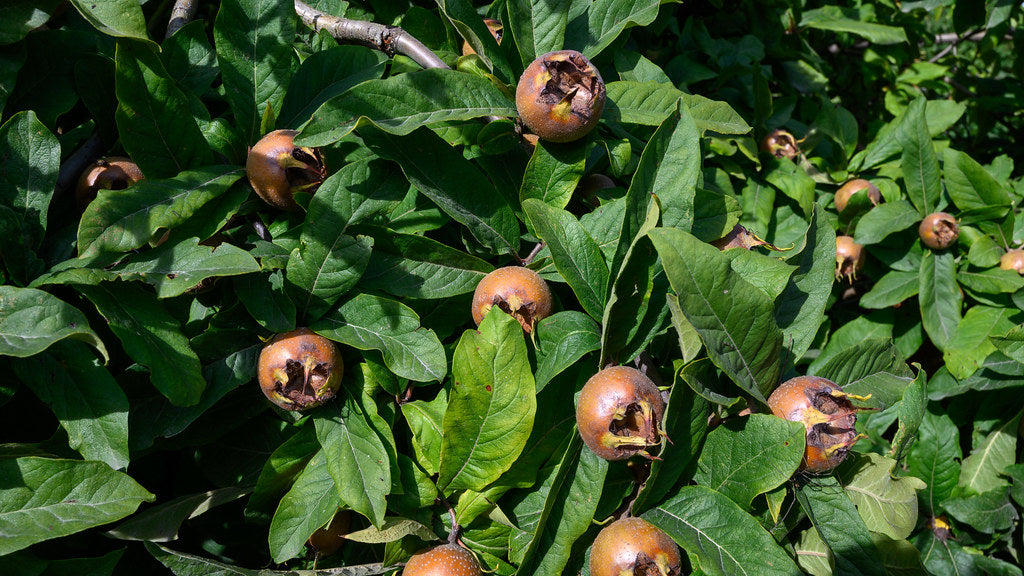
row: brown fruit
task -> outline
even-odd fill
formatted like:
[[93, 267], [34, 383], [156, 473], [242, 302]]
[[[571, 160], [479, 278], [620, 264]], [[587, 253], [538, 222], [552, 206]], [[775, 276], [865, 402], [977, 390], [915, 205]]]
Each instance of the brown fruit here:
[[1016, 270], [1019, 274], [1024, 275], [1024, 250], [1018, 249], [1013, 249], [1002, 255], [1000, 261], [1000, 268], [1004, 270]]
[[857, 272], [863, 268], [866, 258], [866, 254], [862, 245], [855, 243], [852, 237], [848, 236], [837, 236], [836, 241], [836, 270], [835, 275], [837, 280], [844, 278], [851, 282], [856, 278]]
[[837, 212], [843, 212], [852, 196], [862, 191], [866, 192], [870, 201], [874, 206], [881, 202], [881, 194], [879, 189], [872, 183], [864, 179], [855, 179], [847, 182], [840, 187], [837, 191], [834, 198], [834, 202]]
[[546, 282], [535, 271], [519, 266], [508, 266], [491, 271], [477, 284], [472, 302], [472, 314], [474, 321], [478, 326], [494, 305], [518, 320], [526, 334], [532, 333], [537, 322], [551, 314], [552, 295]]
[[806, 432], [806, 450], [799, 470], [815, 473], [829, 472], [845, 459], [849, 450], [861, 437], [855, 432], [856, 414], [864, 408], [854, 407], [850, 399], [864, 400], [865, 398], [849, 395], [833, 382], [817, 376], [800, 376], [782, 383], [768, 398], [768, 404], [775, 416], [804, 424]]
[[602, 370], [590, 378], [581, 390], [576, 411], [577, 426], [584, 442], [595, 454], [607, 460], [623, 460], [638, 454], [650, 458], [646, 449], [660, 445], [662, 436], [661, 423], [665, 407], [665, 403], [659, 390], [652, 380], [635, 368], [623, 366], [612, 366]]
[[480, 576], [481, 572], [479, 564], [474, 555], [466, 549], [456, 544], [443, 544], [415, 554], [410, 558], [402, 572], [402, 576]]
[[98, 160], [87, 168], [80, 177], [77, 183], [75, 193], [77, 207], [81, 212], [97, 195], [99, 190], [120, 190], [124, 189], [145, 178], [138, 166], [128, 157], [110, 157]]
[[345, 540], [345, 536], [349, 531], [351, 515], [348, 510], [342, 510], [337, 512], [329, 523], [315, 531], [310, 537], [307, 544], [316, 551], [318, 555], [325, 556], [335, 553], [341, 547]]
[[664, 532], [643, 519], [636, 517], [627, 517], [613, 522], [601, 530], [595, 539], [592, 547], [590, 561], [590, 572], [592, 576], [675, 576], [680, 574], [682, 569], [680, 549], [677, 544]]
[[919, 237], [924, 245], [934, 250], [939, 250], [947, 248], [957, 241], [959, 234], [958, 221], [950, 214], [943, 212], [935, 212], [925, 217], [919, 225]]
[[795, 159], [800, 153], [798, 143], [794, 136], [785, 130], [778, 129], [771, 132], [763, 138], [760, 144], [760, 150], [764, 152], [768, 153], [777, 158], [784, 158]]
[[519, 115], [527, 127], [542, 139], [554, 142], [569, 142], [583, 137], [597, 125], [604, 108], [606, 94], [605, 85], [597, 68], [579, 52], [571, 50], [549, 52], [537, 58], [525, 70], [518, 83], [516, 93], [516, 104]]
[[[496, 41], [500, 46], [503, 35], [503, 24], [498, 20], [490, 18], [485, 18], [484, 21], [489, 31]], [[468, 42], [463, 41], [462, 46], [462, 53], [464, 56], [472, 54], [476, 54], [476, 52]]]
[[740, 248], [748, 250], [758, 246], [765, 246], [769, 244], [749, 231], [742, 225], [736, 224], [730, 232], [724, 237], [710, 243], [722, 251], [735, 248]]
[[246, 163], [246, 171], [250, 183], [258, 195], [269, 204], [284, 210], [298, 210], [299, 206], [294, 199], [294, 193], [299, 192], [314, 193], [326, 177], [326, 170], [319, 148], [295, 147], [293, 140], [298, 131], [291, 130], [277, 130], [267, 134], [250, 149]]
[[263, 347], [258, 360], [257, 375], [260, 386], [267, 399], [285, 410], [300, 411], [317, 406], [333, 398], [340, 385], [343, 372], [343, 361], [334, 343], [330, 340], [313, 332], [307, 328], [300, 328], [293, 331], [276, 335]]

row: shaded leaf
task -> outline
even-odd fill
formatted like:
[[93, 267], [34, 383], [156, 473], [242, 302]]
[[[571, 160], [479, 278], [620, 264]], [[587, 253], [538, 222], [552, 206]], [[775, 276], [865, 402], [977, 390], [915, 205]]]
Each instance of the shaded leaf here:
[[65, 338], [81, 340], [97, 349], [103, 356], [105, 361], [109, 360], [109, 355], [103, 342], [91, 328], [86, 317], [80, 310], [48, 293], [34, 288], [22, 288], [0, 284], [0, 355], [24, 358], [40, 353], [55, 343]]

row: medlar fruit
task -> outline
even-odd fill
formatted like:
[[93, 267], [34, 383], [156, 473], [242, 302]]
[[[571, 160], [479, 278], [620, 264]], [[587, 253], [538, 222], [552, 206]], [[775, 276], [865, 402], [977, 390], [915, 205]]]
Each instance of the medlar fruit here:
[[267, 398], [281, 408], [293, 411], [301, 411], [320, 405], [334, 397], [340, 385], [343, 372], [343, 361], [334, 343], [330, 340], [313, 332], [307, 328], [299, 328], [290, 332], [278, 334], [268, 342], [261, 351], [258, 362], [257, 373], [259, 385]]
[[497, 306], [517, 320], [527, 334], [532, 333], [537, 322], [551, 314], [552, 295], [546, 282], [535, 271], [519, 266], [508, 266], [491, 271], [479, 282], [475, 290], [472, 302], [472, 314], [474, 321], [478, 326], [493, 306]]
[[806, 432], [806, 449], [799, 470], [814, 473], [828, 472], [840, 464], [846, 457], [849, 450], [862, 436], [855, 432], [856, 414], [864, 409], [853, 406], [851, 399], [863, 401], [867, 398], [847, 394], [836, 384], [824, 378], [813, 376], [799, 376], [784, 382], [768, 397], [768, 404], [775, 416], [804, 424]]
[[345, 540], [345, 536], [349, 531], [351, 516], [349, 510], [339, 510], [327, 525], [320, 528], [313, 533], [308, 540], [307, 544], [316, 551], [318, 555], [326, 556], [335, 553], [341, 547]]
[[866, 254], [862, 245], [855, 243], [852, 237], [843, 235], [836, 238], [836, 267], [835, 276], [837, 280], [845, 278], [851, 282], [856, 278], [857, 272], [863, 268], [866, 258]]
[[403, 576], [480, 576], [481, 572], [479, 564], [475, 556], [468, 550], [456, 544], [443, 544], [415, 554], [408, 561], [402, 573]]
[[837, 212], [843, 212], [852, 196], [862, 191], [866, 192], [868, 198], [873, 205], [878, 205], [881, 201], [881, 193], [877, 186], [865, 179], [853, 179], [842, 185], [837, 191], [834, 198], [834, 202]]
[[[484, 21], [489, 31], [496, 41], [500, 46], [503, 35], [503, 24], [498, 20], [490, 18], [485, 18]], [[476, 54], [476, 52], [468, 42], [463, 41], [462, 46], [462, 53], [464, 57], [472, 54]]]
[[293, 141], [298, 132], [293, 130], [276, 130], [267, 134], [252, 147], [247, 155], [246, 170], [249, 182], [258, 195], [269, 204], [284, 210], [298, 210], [299, 206], [294, 199], [294, 192], [314, 193], [326, 177], [326, 170], [321, 153], [318, 148], [296, 147]]
[[602, 370], [590, 378], [581, 390], [576, 411], [577, 426], [584, 442], [596, 455], [607, 460], [623, 460], [638, 454], [650, 458], [646, 449], [660, 445], [663, 433], [661, 424], [665, 408], [665, 403], [660, 391], [651, 379], [635, 368], [623, 366], [612, 366]]
[[593, 543], [590, 560], [590, 572], [592, 576], [616, 576], [631, 575], [654, 576], [678, 576], [682, 571], [681, 554], [678, 545], [663, 531], [640, 517], [626, 517], [618, 520], [608, 525], [599, 532]]
[[766, 246], [770, 244], [752, 233], [740, 224], [736, 224], [730, 232], [725, 236], [710, 243], [722, 251], [735, 248], [740, 248], [748, 250], [758, 246]]
[[1024, 250], [1018, 249], [1011, 249], [1000, 257], [1000, 268], [1004, 270], [1016, 270], [1019, 274], [1024, 275]]
[[554, 142], [567, 142], [576, 140], [588, 134], [597, 124], [604, 109], [606, 94], [605, 85], [598, 71], [586, 57], [574, 50], [564, 50], [547, 53], [537, 58], [526, 68], [518, 83], [516, 91], [516, 105], [519, 115], [527, 127], [542, 139]]
[[958, 221], [950, 214], [943, 212], [935, 212], [925, 217], [919, 225], [919, 237], [924, 245], [934, 250], [941, 250], [947, 248], [957, 241], [959, 234]]
[[75, 191], [76, 204], [80, 212], [85, 210], [86, 206], [96, 198], [99, 190], [120, 190], [125, 189], [145, 178], [139, 167], [129, 158], [116, 156], [98, 160], [87, 168], [80, 177], [77, 183]]
[[763, 138], [759, 147], [762, 152], [766, 152], [777, 158], [784, 158], [795, 159], [800, 153], [798, 142], [792, 134], [784, 130], [776, 129]]

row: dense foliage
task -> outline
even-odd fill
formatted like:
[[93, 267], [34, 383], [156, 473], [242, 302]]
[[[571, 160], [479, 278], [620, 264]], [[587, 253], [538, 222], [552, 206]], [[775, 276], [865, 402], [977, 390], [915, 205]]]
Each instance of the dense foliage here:
[[[394, 574], [414, 552], [444, 540], [465, 545], [487, 570], [503, 575], [589, 574], [589, 550], [603, 524], [640, 515], [680, 545], [687, 574], [1021, 575], [1024, 477], [1020, 443], [1024, 370], [1024, 276], [1009, 265], [1024, 242], [1024, 190], [1022, 8], [1017, 0], [696, 0], [679, 3], [656, 0], [443, 0], [201, 1], [194, 20], [164, 36], [182, 2], [122, 0], [8, 0], [0, 10], [0, 475], [0, 574], [270, 574], [299, 569], [351, 575]], [[538, 55], [575, 49], [595, 63], [608, 97], [597, 129], [570, 143], [536, 141], [517, 120], [515, 93], [520, 74]], [[657, 444], [624, 461], [599, 459], [577, 434], [575, 400], [586, 381], [608, 364], [634, 366], [657, 383], [667, 404], [653, 435]], [[805, 426], [772, 415], [766, 400], [781, 382], [805, 373], [838, 383], [860, 409], [851, 452], [832, 473], [802, 473]], [[344, 365], [336, 397], [306, 412], [286, 411], [268, 402], [256, 381], [259, 351], [274, 335], [303, 327], [336, 343]], [[321, 153], [327, 180], [294, 194], [299, 210], [284, 211], [260, 200], [246, 176], [247, 149], [273, 129], [297, 129], [295, 145]], [[521, 265], [541, 273], [554, 295], [553, 313], [525, 326], [495, 305], [477, 327], [470, 306], [477, 283], [497, 267]], [[75, 183], [87, 164], [107, 156], [130, 156], [145, 176], [76, 207]], [[937, 210], [953, 215], [960, 236], [945, 250], [922, 245], [918, 223]], [[353, 20], [349, 37], [307, 27], [295, 9]], [[833, 200], [841, 183], [869, 179], [882, 199], [855, 193], [839, 213]], [[347, 536], [338, 546], [306, 542], [334, 519]], [[837, 235], [863, 248], [863, 265], [836, 260]], [[776, 129], [790, 134], [791, 156], [760, 145]], [[366, 22], [402, 27], [374, 37]], [[721, 250], [722, 239], [737, 231], [741, 247]], [[428, 49], [409, 53], [397, 31]], [[483, 21], [501, 21], [500, 44]]]

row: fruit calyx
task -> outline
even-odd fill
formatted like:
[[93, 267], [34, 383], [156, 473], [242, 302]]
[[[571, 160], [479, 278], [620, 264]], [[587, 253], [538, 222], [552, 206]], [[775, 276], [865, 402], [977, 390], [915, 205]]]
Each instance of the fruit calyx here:
[[270, 401], [286, 410], [299, 411], [317, 406], [332, 398], [340, 385], [343, 369], [343, 362], [333, 342], [304, 327], [277, 335], [266, 344], [260, 354], [258, 365], [258, 378], [261, 389]]
[[830, 471], [842, 462], [851, 448], [862, 436], [855, 431], [857, 413], [870, 409], [856, 406], [850, 400], [867, 401], [871, 396], [857, 396], [845, 392], [836, 384], [824, 378], [813, 376], [799, 376], [783, 383], [768, 397], [768, 404], [775, 416], [803, 424], [806, 432], [806, 449], [799, 470], [815, 473], [822, 473]]
[[950, 247], [959, 237], [959, 227], [956, 218], [946, 212], [935, 212], [925, 217], [919, 225], [919, 237], [924, 245], [934, 250], [940, 250]]
[[761, 151], [768, 153], [779, 159], [784, 158], [795, 159], [800, 153], [798, 142], [794, 136], [786, 130], [776, 129], [769, 133], [761, 142], [760, 147]]
[[661, 426], [665, 405], [661, 393], [651, 379], [633, 367], [613, 366], [604, 369], [590, 378], [581, 391], [576, 413], [578, 429], [585, 443], [597, 455], [607, 460], [622, 460], [638, 455], [651, 459], [656, 458], [648, 452], [649, 448], [660, 446], [665, 433]]

